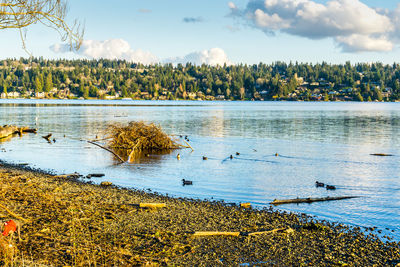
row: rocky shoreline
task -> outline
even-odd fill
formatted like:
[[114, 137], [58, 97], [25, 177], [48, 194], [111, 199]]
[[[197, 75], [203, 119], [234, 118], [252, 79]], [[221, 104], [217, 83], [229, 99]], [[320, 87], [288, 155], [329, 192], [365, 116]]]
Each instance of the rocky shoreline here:
[[[1, 236], [0, 260], [2, 264], [60, 266], [71, 265], [88, 266], [93, 265], [126, 266], [152, 264], [159, 265], [270, 265], [287, 266], [291, 265], [322, 266], [400, 266], [400, 243], [381, 239], [371, 230], [323, 221], [318, 221], [306, 215], [299, 215], [267, 209], [259, 210], [231, 205], [221, 202], [213, 202], [191, 199], [175, 198], [147, 192], [110, 186], [106, 187], [82, 182], [78, 180], [58, 177], [44, 171], [28, 169], [0, 162], [1, 221], [14, 220], [20, 224], [20, 241], [16, 234], [11, 238]], [[235, 232], [239, 235], [216, 235], [196, 236], [194, 232]], [[139, 205], [142, 203], [163, 203], [166, 207], [150, 208]]]

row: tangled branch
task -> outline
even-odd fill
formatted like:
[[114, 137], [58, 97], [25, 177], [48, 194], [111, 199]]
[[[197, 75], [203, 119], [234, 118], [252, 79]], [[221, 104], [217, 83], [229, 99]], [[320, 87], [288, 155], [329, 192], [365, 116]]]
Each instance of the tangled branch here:
[[64, 0], [0, 0], [0, 29], [19, 29], [23, 47], [26, 51], [26, 35], [23, 31], [29, 26], [35, 24], [40, 23], [48, 27], [55, 29], [60, 34], [62, 41], [66, 41], [69, 43], [71, 50], [77, 50], [80, 48], [84, 31], [83, 27], [75, 20], [72, 25], [68, 25], [65, 20], [68, 9], [67, 2]]

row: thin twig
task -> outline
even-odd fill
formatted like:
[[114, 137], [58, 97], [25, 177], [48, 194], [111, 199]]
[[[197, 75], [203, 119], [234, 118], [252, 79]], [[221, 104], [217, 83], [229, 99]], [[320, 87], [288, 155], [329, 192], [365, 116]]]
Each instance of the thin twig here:
[[185, 140], [182, 140], [187, 144], [188, 148], [190, 148], [193, 152], [194, 150], [190, 144]]
[[86, 141], [89, 143], [95, 145], [108, 151], [117, 157], [121, 162], [122, 163], [126, 162], [117, 154], [111, 150], [101, 145], [91, 141]]

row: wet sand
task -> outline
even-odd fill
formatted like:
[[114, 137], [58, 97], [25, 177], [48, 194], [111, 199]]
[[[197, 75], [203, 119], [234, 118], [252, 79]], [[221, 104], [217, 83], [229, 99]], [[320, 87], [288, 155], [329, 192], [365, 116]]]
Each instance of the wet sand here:
[[[1, 237], [0, 259], [3, 264], [7, 263], [16, 265], [89, 266], [126, 266], [147, 264], [188, 266], [199, 265], [215, 266], [220, 265], [269, 265], [288, 266], [292, 265], [321, 266], [365, 266], [369, 265], [386, 266], [395, 266], [400, 263], [400, 244], [386, 239], [380, 239], [372, 229], [365, 229], [322, 221], [317, 221], [306, 215], [298, 215], [266, 209], [260, 210], [229, 205], [225, 203], [168, 197], [153, 193], [114, 187], [106, 187], [81, 182], [74, 179], [57, 177], [41, 171], [25, 169], [0, 162], [0, 217], [2, 222], [12, 219], [21, 224], [20, 241], [15, 233], [13, 237]], [[240, 232], [238, 236], [194, 236], [195, 231]], [[151, 209], [138, 207], [139, 203], [165, 203], [167, 207]], [[254, 235], [248, 235], [255, 232], [266, 232]], [[276, 229], [281, 231], [267, 232]]]

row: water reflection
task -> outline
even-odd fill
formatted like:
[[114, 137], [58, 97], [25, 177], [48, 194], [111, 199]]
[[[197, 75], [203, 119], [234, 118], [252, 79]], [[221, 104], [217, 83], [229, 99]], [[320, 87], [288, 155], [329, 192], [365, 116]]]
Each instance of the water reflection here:
[[[400, 199], [399, 158], [400, 106], [392, 103], [311, 103], [199, 102], [133, 102], [76, 101], [60, 105], [51, 101], [36, 103], [12, 103], [0, 100], [0, 124], [14, 124], [39, 128], [39, 135], [30, 134], [0, 144], [8, 152], [0, 154], [0, 159], [18, 162], [27, 162], [41, 168], [49, 168], [66, 173], [77, 171], [85, 175], [89, 173], [105, 173], [106, 177], [94, 181], [108, 180], [123, 186], [145, 188], [177, 196], [223, 199], [229, 202], [251, 202], [261, 206], [268, 205], [274, 198], [317, 197], [349, 195], [359, 195], [363, 198], [329, 203], [315, 203], [311, 205], [291, 205], [278, 207], [282, 209], [313, 214], [325, 218], [358, 225], [387, 227], [400, 231], [398, 220]], [[151, 154], [131, 164], [116, 165], [111, 153], [82, 141], [102, 136], [107, 126], [115, 122], [127, 123], [134, 120], [143, 120], [160, 124], [168, 134], [188, 135], [195, 150], [186, 149], [164, 154]], [[316, 180], [337, 186], [337, 191], [331, 192], [314, 186]], [[57, 142], [50, 145], [39, 136], [52, 133]], [[396, 157], [372, 157], [370, 153], [391, 153]], [[193, 186], [182, 187], [182, 179], [193, 181]], [[176, 157], [178, 152], [181, 157], [179, 161]], [[203, 156], [207, 156], [209, 160], [202, 160]], [[400, 241], [400, 232], [396, 236]]]

